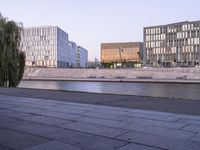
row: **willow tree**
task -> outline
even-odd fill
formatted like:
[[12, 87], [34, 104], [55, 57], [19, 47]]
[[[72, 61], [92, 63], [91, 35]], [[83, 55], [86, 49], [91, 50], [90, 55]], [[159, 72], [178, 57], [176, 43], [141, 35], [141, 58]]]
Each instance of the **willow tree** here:
[[25, 55], [20, 49], [20, 45], [21, 35], [22, 25], [14, 21], [11, 21], [5, 18], [0, 14], [0, 86], [7, 87], [16, 87], [19, 83], [23, 76], [25, 64]]

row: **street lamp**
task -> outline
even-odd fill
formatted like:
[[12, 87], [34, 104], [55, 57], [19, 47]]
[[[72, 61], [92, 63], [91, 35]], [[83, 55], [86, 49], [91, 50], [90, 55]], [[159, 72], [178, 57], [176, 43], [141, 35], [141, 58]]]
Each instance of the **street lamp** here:
[[121, 68], [122, 66], [122, 58], [121, 54], [123, 51], [123, 50], [120, 46], [119, 48], [119, 55], [121, 63]]

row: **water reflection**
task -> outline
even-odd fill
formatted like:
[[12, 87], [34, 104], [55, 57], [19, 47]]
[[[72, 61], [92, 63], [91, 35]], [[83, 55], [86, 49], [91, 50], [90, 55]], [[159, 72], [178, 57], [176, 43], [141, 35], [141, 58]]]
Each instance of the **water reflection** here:
[[77, 91], [89, 92], [104, 93], [122, 94], [135, 95], [149, 96], [162, 97], [174, 97], [178, 98], [195, 99], [200, 99], [200, 91], [199, 93], [200, 84], [175, 84], [153, 83], [132, 83], [110, 82], [80, 82], [60, 81], [21, 81], [19, 87], [27, 88], [46, 89], [62, 90]]

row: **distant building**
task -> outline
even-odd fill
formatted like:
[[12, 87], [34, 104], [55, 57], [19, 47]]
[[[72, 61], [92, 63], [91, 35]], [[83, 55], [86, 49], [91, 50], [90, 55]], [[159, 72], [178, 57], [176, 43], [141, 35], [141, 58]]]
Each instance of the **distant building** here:
[[103, 67], [108, 68], [126, 68], [141, 67], [142, 65], [142, 59], [143, 47], [143, 43], [141, 42], [129, 42], [127, 43], [102, 43], [101, 46], [101, 63]]
[[200, 46], [199, 48], [200, 42], [200, 21], [196, 21], [192, 22], [187, 21], [185, 22], [176, 23], [170, 24], [157, 26], [145, 27], [144, 30], [144, 58], [146, 66], [165, 67], [188, 66], [192, 66], [199, 65], [200, 63]]
[[[64, 31], [58, 27], [54, 26], [43, 26], [41, 27], [36, 27], [24, 28], [21, 34], [21, 43], [22, 51], [24, 51], [26, 55], [26, 66], [48, 67], [65, 68], [71, 67], [75, 67], [77, 62], [77, 47], [76, 43], [68, 41], [68, 34]], [[83, 56], [78, 56], [81, 57]]]
[[69, 41], [68, 43], [69, 49], [68, 62], [70, 62], [70, 67], [72, 68], [76, 67], [77, 63], [76, 65], [77, 61], [77, 44], [75, 42]]
[[88, 68], [100, 68], [101, 67], [101, 63], [96, 57], [94, 61], [88, 61]]
[[83, 68], [87, 67], [88, 59], [88, 51], [84, 48], [80, 46], [78, 46], [77, 49], [77, 67]]

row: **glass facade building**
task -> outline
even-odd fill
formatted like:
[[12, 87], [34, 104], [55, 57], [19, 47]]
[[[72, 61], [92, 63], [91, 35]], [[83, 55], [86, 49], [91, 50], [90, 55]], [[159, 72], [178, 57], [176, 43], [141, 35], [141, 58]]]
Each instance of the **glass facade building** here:
[[78, 67], [82, 68], [87, 67], [88, 63], [88, 51], [84, 48], [80, 46], [78, 46], [77, 49], [77, 67]]
[[107, 68], [117, 68], [124, 67], [126, 68], [141, 67], [142, 63], [142, 57], [143, 43], [141, 42], [129, 42], [127, 43], [102, 43], [101, 46], [101, 60], [102, 66], [106, 67]]
[[66, 68], [71, 66], [75, 66], [76, 61], [76, 44], [68, 41], [68, 34], [58, 27], [54, 26], [45, 26], [43, 27], [36, 27], [24, 28], [21, 34], [21, 43], [22, 51], [24, 51], [26, 55], [26, 66], [51, 67], [62, 68]]
[[165, 25], [146, 27], [144, 29], [144, 61], [147, 66], [162, 67], [167, 67], [188, 66], [192, 66], [199, 65], [200, 63], [200, 46], [199, 48], [200, 42], [200, 21], [195, 21], [191, 22], [187, 21], [185, 22], [176, 23]]

